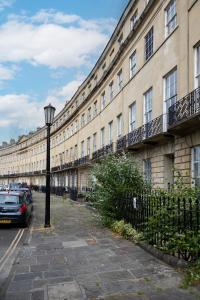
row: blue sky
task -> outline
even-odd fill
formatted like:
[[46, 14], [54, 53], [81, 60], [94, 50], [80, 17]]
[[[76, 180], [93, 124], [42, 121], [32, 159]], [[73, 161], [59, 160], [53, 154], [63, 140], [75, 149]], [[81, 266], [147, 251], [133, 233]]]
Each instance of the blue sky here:
[[128, 2], [128, 0], [26, 0], [0, 0], [0, 114], [0, 143], [18, 137], [18, 135], [25, 134], [39, 126], [43, 126], [43, 107], [46, 103], [50, 102], [56, 106], [58, 112], [64, 105], [65, 101], [69, 100], [83, 80], [89, 73], [105, 46], [121, 14]]

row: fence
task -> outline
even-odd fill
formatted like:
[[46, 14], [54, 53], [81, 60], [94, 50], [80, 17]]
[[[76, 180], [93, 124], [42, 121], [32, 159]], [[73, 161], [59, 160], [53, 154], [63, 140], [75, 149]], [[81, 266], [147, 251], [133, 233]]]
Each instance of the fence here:
[[[151, 192], [143, 195], [133, 195], [129, 194], [124, 197], [123, 201], [118, 201], [118, 206], [121, 213], [121, 217], [139, 231], [144, 233], [145, 239], [152, 245], [156, 246], [165, 250], [169, 253], [180, 258], [187, 260], [194, 260], [200, 257], [200, 235], [199, 237], [200, 229], [200, 196], [195, 199], [180, 197], [171, 197], [165, 194], [159, 194], [155, 192]], [[194, 243], [192, 247], [190, 247], [190, 243]], [[192, 238], [194, 242], [191, 242]], [[191, 250], [193, 246], [194, 250]]]

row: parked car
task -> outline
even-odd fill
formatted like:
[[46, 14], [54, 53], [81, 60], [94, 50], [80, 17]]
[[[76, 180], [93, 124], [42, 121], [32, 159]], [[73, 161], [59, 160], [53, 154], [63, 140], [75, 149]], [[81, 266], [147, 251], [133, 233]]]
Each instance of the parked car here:
[[27, 197], [32, 203], [32, 193], [31, 189], [22, 187], [20, 187], [14, 186], [16, 187], [12, 187], [10, 190], [12, 191], [25, 192], [27, 196]]
[[0, 224], [19, 224], [23, 226], [23, 227], [27, 227], [30, 221], [32, 214], [33, 207], [32, 202], [28, 197], [26, 192], [20, 191], [10, 191], [6, 192], [0, 192]]

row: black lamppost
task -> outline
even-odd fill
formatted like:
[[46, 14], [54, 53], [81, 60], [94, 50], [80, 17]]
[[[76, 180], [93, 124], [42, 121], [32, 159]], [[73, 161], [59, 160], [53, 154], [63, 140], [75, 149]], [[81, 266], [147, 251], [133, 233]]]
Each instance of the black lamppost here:
[[49, 227], [51, 226], [50, 223], [50, 128], [53, 122], [55, 110], [55, 106], [54, 108], [50, 103], [49, 105], [44, 107], [45, 118], [45, 122], [47, 127], [47, 138], [46, 165], [46, 190], [45, 217], [45, 227]]

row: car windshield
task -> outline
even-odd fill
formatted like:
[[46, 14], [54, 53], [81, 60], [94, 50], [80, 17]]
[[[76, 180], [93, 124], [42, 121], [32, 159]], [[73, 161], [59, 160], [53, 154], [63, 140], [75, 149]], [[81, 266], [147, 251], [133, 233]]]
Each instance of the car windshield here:
[[19, 196], [15, 195], [0, 195], [0, 204], [4, 204], [8, 205], [19, 204]]

